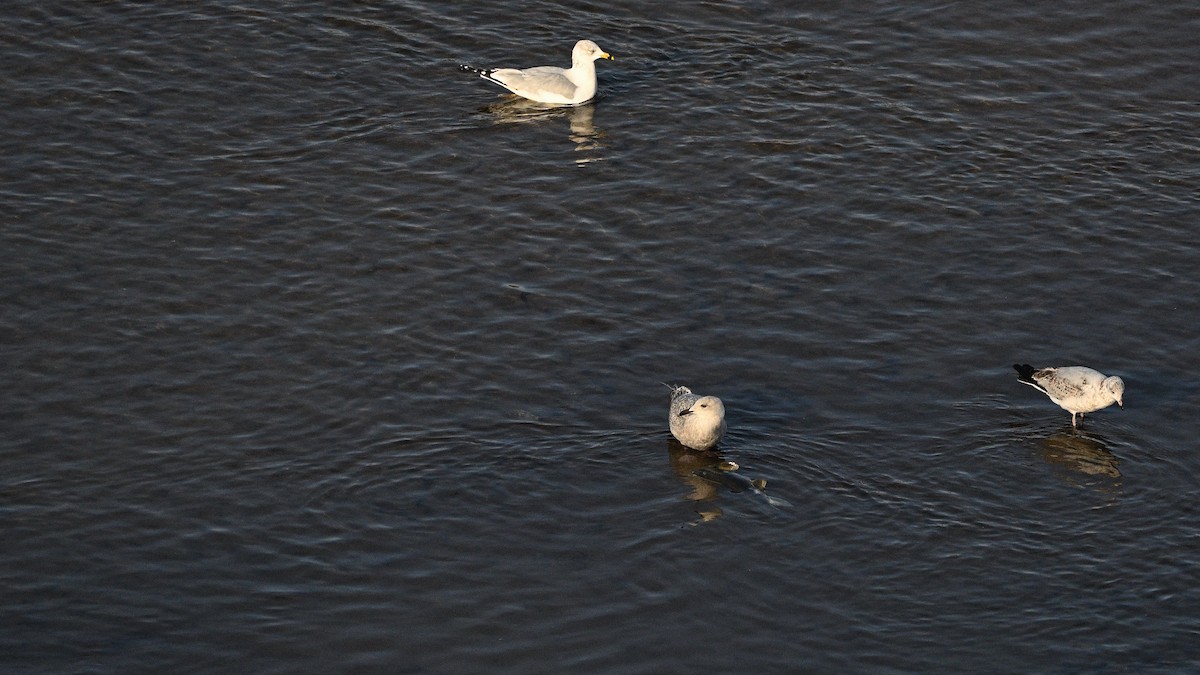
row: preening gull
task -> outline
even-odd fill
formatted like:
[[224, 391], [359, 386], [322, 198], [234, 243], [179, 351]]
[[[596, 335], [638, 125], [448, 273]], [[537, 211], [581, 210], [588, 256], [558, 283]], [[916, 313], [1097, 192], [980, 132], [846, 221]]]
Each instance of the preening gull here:
[[543, 103], [574, 105], [582, 104], [594, 98], [597, 88], [595, 59], [614, 59], [591, 40], [579, 40], [572, 50], [572, 67], [568, 69], [552, 66], [541, 66], [524, 69], [505, 68], [482, 69], [467, 65], [459, 65], [460, 70], [477, 74], [481, 77], [495, 83], [524, 98]]
[[1114, 403], [1123, 408], [1124, 383], [1120, 377], [1105, 375], [1091, 368], [1082, 366], [1052, 367], [1036, 369], [1027, 364], [1013, 364], [1019, 380], [1047, 394], [1052, 401], [1072, 414], [1072, 426], [1077, 427], [1076, 414], [1081, 422], [1084, 414], [1105, 408]]
[[696, 450], [708, 450], [716, 446], [726, 430], [725, 413], [722, 401], [714, 396], [696, 396], [688, 387], [666, 385], [672, 389], [669, 416], [669, 426], [672, 434], [681, 444]]

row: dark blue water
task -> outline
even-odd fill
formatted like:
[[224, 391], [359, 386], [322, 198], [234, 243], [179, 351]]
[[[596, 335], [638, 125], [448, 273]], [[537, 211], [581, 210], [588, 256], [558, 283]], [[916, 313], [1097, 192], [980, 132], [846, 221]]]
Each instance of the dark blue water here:
[[[1197, 404], [1200, 400], [1200, 95], [1200, 12], [1186, 3], [913, 3], [475, 4], [8, 3], [0, 12], [0, 200], [0, 365], [0, 667], [9, 672], [240, 671], [529, 672], [1189, 672], [1200, 668]], [[588, 36], [617, 58], [599, 63], [601, 98], [575, 110], [534, 110], [455, 66], [490, 66], [568, 65], [571, 44]], [[1088, 365], [1126, 380], [1125, 406], [1093, 413], [1073, 432], [1069, 414], [1016, 380], [1011, 363]], [[665, 381], [723, 398], [730, 428], [717, 457], [690, 452], [670, 442]], [[730, 459], [784, 505], [706, 482], [691, 472]]]

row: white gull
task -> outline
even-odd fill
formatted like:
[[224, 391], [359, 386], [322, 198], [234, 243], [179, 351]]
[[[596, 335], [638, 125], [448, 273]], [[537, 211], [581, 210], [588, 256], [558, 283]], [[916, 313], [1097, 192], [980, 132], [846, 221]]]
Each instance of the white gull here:
[[1082, 422], [1084, 414], [1105, 408], [1114, 403], [1123, 408], [1124, 382], [1119, 376], [1106, 376], [1092, 368], [1081, 366], [1053, 367], [1036, 369], [1027, 364], [1014, 364], [1013, 368], [1018, 372], [1018, 380], [1045, 393], [1055, 403], [1072, 414], [1072, 426], [1077, 427], [1076, 414]]
[[477, 74], [481, 77], [495, 83], [524, 98], [543, 103], [574, 105], [585, 103], [595, 97], [597, 89], [595, 61], [600, 58], [613, 60], [612, 56], [604, 51], [592, 40], [579, 40], [572, 50], [572, 67], [568, 69], [552, 66], [540, 66], [524, 69], [504, 68], [482, 69], [467, 65], [459, 65], [460, 70]]
[[669, 426], [672, 434], [683, 445], [696, 450], [708, 450], [716, 446], [726, 430], [725, 413], [722, 401], [714, 396], [697, 396], [688, 387], [666, 385], [672, 389], [669, 413]]

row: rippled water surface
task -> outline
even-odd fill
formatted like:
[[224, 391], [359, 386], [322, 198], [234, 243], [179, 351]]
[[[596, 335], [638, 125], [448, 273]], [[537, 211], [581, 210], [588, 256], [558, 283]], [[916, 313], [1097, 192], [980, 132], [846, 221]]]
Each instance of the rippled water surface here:
[[[1200, 452], [1200, 237], [1200, 12], [1187, 2], [949, 3], [614, 3], [7, 3], [0, 12], [6, 66], [0, 74], [0, 275], [0, 420], [0, 668], [7, 672], [379, 670], [385, 672], [1186, 672], [1200, 669]], [[617, 60], [599, 63], [601, 98], [577, 109], [524, 106], [455, 66], [566, 64], [579, 37], [593, 38]], [[1015, 379], [1012, 363], [1085, 364], [1126, 379], [1126, 406], [1093, 413], [1073, 432], [1067, 413]], [[730, 429], [716, 456], [687, 451], [669, 439], [664, 381], [722, 397]], [[724, 459], [768, 483], [764, 494], [715, 485], [692, 473]]]

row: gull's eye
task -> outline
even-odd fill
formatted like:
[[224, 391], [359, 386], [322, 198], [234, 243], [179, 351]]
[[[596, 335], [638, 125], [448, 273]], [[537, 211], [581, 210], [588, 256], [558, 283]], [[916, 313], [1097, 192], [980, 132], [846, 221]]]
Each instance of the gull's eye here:
[[703, 408], [707, 408], [707, 404], [701, 404], [702, 409]]

